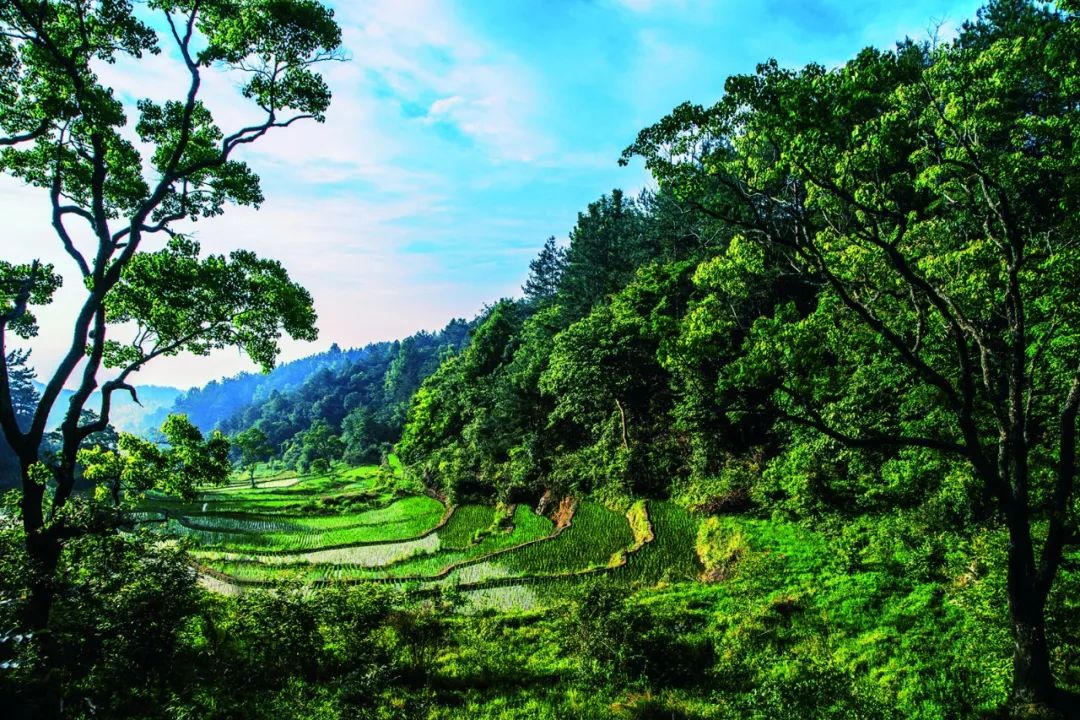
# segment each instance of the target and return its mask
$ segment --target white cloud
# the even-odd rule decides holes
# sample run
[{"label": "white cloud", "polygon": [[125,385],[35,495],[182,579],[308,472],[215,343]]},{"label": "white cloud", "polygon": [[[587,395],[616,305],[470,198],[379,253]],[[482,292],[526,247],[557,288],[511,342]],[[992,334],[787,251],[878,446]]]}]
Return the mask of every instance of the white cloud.
[{"label": "white cloud", "polygon": [[450,112],[456,107],[461,105],[466,102],[461,96],[452,96],[451,97],[441,98],[432,103],[428,111],[428,116],[433,117],[446,114]]},{"label": "white cloud", "polygon": [[[445,263],[471,264],[467,249],[443,255],[413,251],[412,244],[469,246],[447,230],[460,213],[446,196],[448,173],[428,161],[438,156],[438,123],[453,125],[491,162],[523,159],[554,148],[554,142],[536,130],[531,110],[538,104],[525,67],[463,26],[444,2],[394,2],[342,6],[337,13],[352,62],[326,64],[322,69],[335,96],[324,126],[309,121],[269,135],[239,153],[265,181],[267,202],[262,210],[231,208],[224,216],[187,226],[207,252],[225,252],[241,246],[283,261],[293,278],[312,291],[324,340],[313,346],[284,342],[285,357],[296,357],[333,343],[359,344],[441,326],[452,315],[472,316],[485,300],[514,289],[496,276],[472,285],[452,277]],[[32,342],[35,364],[42,375],[50,373],[66,349],[67,333],[83,297],[71,260],[64,255],[49,226],[49,207],[43,193],[0,177],[0,211],[6,226],[0,245],[5,260],[41,258],[58,264],[68,278],[55,303],[39,312],[43,333]],[[134,100],[148,97],[158,102],[183,98],[190,78],[164,38],[163,53],[95,68],[128,107],[130,123],[135,121]],[[252,367],[231,350],[205,358],[163,358],[139,374],[141,381],[183,385]],[[210,70],[204,72],[200,95],[226,133],[257,120],[259,111],[239,95],[237,77]],[[402,101],[420,102],[429,116],[410,121],[402,116]],[[479,267],[500,255],[495,247],[474,263]]]},{"label": "white cloud", "polygon": [[[515,291],[530,257],[548,235],[565,233],[584,204],[616,185],[642,186],[648,178],[640,163],[619,171],[614,162],[634,133],[686,99],[709,103],[720,95],[726,74],[753,70],[753,62],[778,53],[783,63],[849,57],[860,42],[888,42],[902,34],[900,25],[923,31],[922,17],[945,16],[934,0],[921,0],[901,14],[883,3],[869,3],[857,24],[859,37],[835,40],[835,32],[807,38],[761,4],[707,3],[696,0],[614,0],[577,4],[497,4],[443,0],[337,1],[337,15],[351,62],[326,64],[321,68],[335,96],[324,125],[308,121],[269,135],[238,153],[263,178],[267,200],[261,212],[238,207],[193,227],[207,251],[224,252],[241,246],[282,261],[294,278],[313,292],[323,335],[316,347],[286,343],[286,357],[297,357],[336,341],[347,346],[440,326],[452,315],[472,315],[484,302]],[[17,261],[38,255],[73,270],[51,232],[46,196],[0,177],[0,216],[5,218],[0,257]],[[182,99],[188,77],[175,56],[165,53],[97,68],[125,102],[144,97]],[[43,335],[35,343],[35,363],[44,371],[59,358],[81,290],[72,272],[56,303],[41,312]],[[143,373],[142,381],[185,384],[251,367],[232,351],[207,358],[164,360]],[[226,133],[257,119],[257,111],[239,95],[237,77],[207,70],[201,94]],[[532,28],[530,13],[543,13],[554,22]],[[953,18],[971,14],[955,8]]]},{"label": "white cloud", "polygon": [[428,109],[423,124],[450,123],[495,161],[525,161],[556,150],[556,141],[545,133],[537,113],[542,104],[534,70],[510,53],[490,43],[460,21],[448,3],[423,0],[385,1],[342,8],[338,14],[346,28],[346,37],[356,65],[367,69],[367,74],[393,92],[393,101],[417,104]]},{"label": "white cloud", "polygon": [[686,8],[688,4],[688,0],[613,0],[615,4],[635,13],[642,14],[648,13],[660,10],[670,11],[671,10],[681,10]]}]

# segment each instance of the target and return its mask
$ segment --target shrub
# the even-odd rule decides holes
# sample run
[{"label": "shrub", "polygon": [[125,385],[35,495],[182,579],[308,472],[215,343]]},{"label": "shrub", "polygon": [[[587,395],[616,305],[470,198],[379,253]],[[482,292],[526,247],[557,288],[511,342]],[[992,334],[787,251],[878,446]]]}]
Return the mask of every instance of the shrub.
[{"label": "shrub", "polygon": [[726,579],[733,574],[740,560],[749,551],[749,544],[744,534],[738,530],[732,530],[724,525],[719,517],[711,517],[701,524],[697,536],[695,547],[698,556],[705,568],[703,579],[707,581],[718,581]]}]

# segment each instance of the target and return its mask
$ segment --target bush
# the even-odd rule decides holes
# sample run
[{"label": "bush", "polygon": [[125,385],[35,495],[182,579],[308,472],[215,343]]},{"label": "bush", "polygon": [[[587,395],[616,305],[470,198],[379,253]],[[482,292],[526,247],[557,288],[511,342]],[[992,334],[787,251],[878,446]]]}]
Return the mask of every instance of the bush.
[{"label": "bush", "polygon": [[718,581],[726,579],[734,573],[739,562],[749,550],[749,544],[744,534],[739,530],[731,530],[717,517],[710,517],[702,523],[699,529],[695,545],[695,549],[700,560],[705,568],[704,579],[708,581]]}]

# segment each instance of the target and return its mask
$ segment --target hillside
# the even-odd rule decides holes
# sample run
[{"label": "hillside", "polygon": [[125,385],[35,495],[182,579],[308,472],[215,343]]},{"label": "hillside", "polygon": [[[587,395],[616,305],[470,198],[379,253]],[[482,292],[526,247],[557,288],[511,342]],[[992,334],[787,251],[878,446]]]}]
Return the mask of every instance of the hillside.
[{"label": "hillside", "polygon": [[332,460],[347,458],[350,462],[377,461],[400,436],[408,403],[422,381],[436,369],[443,357],[456,351],[468,340],[471,324],[455,318],[437,333],[420,332],[399,341],[373,343],[359,349],[341,350],[335,344],[329,351],[281,365],[265,375],[246,373],[188,391],[154,418],[159,422],[169,413],[183,413],[204,431],[219,430],[230,435],[255,427],[264,433],[271,449],[268,457],[286,457],[289,466],[305,468],[317,459]]},{"label": "hillside", "polygon": [[[1009,655],[1008,628],[982,610],[1003,587],[1001,570],[970,576],[961,584],[912,574],[909,559],[876,542],[847,544],[797,522],[732,515],[705,519],[668,500],[644,500],[614,508],[594,499],[549,496],[534,504],[444,503],[403,476],[393,455],[388,466],[338,467],[328,473],[304,476],[262,468],[253,487],[245,477],[185,500],[159,495],[147,499],[134,514],[140,528],[190,543],[189,561],[205,587],[226,599],[236,612],[259,612],[270,589],[290,599],[273,607],[280,623],[300,622],[321,597],[378,597],[391,604],[385,623],[425,633],[418,652],[404,661],[405,681],[392,684],[402,701],[419,702],[425,687],[434,688],[430,717],[452,718],[464,702],[477,717],[497,717],[508,705],[521,715],[541,707],[566,717],[602,718],[621,706],[683,718],[808,717],[826,702],[837,717],[938,717],[961,705],[975,713],[995,708],[1005,693]],[[625,690],[647,682],[655,696]],[[882,669],[872,678],[863,673],[864,662]],[[1073,588],[1080,579],[1071,573],[1062,581]]]},{"label": "hillside", "polygon": [[[902,34],[926,9],[919,3],[454,2],[350,3],[315,0],[5,0],[0,6],[0,158],[12,238],[0,264],[0,486],[0,572],[0,709],[10,720],[1080,720],[1080,0],[991,0],[968,20],[881,46],[879,32]],[[260,369],[186,391],[148,386],[138,408],[121,391],[160,358],[210,358],[236,351]],[[327,335],[365,339],[375,325],[402,339],[328,351],[276,366],[283,349]],[[35,390],[31,351],[62,349],[48,388],[77,388],[61,397]],[[478,306],[477,317],[403,337],[442,309]],[[745,56],[773,46],[798,68]],[[38,253],[38,231],[60,246]],[[503,294],[525,274],[520,298]],[[45,421],[69,407],[61,429]]]},{"label": "hillside", "polygon": [[452,506],[423,493],[389,468],[370,466],[312,476],[264,475],[257,488],[241,482],[182,503],[165,497],[148,500],[138,508],[144,527],[194,542],[193,558],[211,588],[229,592],[293,582],[315,585],[381,582],[432,589],[451,586],[462,593],[470,613],[491,607],[506,610],[534,609],[564,596],[572,586],[601,577],[651,585],[662,580],[693,580],[701,571],[692,551],[696,522],[686,512],[668,502],[637,503],[618,513],[590,500],[541,503],[542,514],[525,504],[498,507],[472,503]]},{"label": "hillside", "polygon": [[342,350],[335,343],[329,350],[296,360],[280,364],[268,373],[242,373],[232,377],[212,381],[200,388],[192,388],[177,397],[166,413],[184,413],[194,423],[205,431],[214,429],[251,406],[264,402],[274,392],[285,393],[298,387],[314,374],[323,370],[331,371],[361,359],[378,346]]}]

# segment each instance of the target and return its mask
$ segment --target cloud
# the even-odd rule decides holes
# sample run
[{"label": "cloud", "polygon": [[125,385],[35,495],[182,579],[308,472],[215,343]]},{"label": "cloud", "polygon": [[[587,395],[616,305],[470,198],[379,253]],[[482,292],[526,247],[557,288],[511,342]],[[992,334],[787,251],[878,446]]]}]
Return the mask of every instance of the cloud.
[{"label": "cloud", "polygon": [[660,9],[667,11],[675,9],[685,9],[688,4],[688,0],[614,0],[615,4],[624,8],[632,12],[641,14],[654,12]]},{"label": "cloud", "polygon": [[[308,200],[283,197],[261,209],[234,208],[221,217],[180,227],[200,242],[204,253],[225,253],[242,246],[266,257],[282,259],[291,277],[312,292],[322,337],[316,344],[283,341],[283,359],[305,356],[336,341],[348,346],[405,336],[420,329],[437,329],[453,316],[472,316],[484,301],[508,290],[500,274],[483,283],[456,282],[447,267],[476,262],[463,248],[461,259],[412,249],[415,244],[429,236],[426,227],[410,225],[409,219],[445,213],[437,196],[420,195],[395,201],[361,201],[342,195]],[[0,178],[0,213],[6,218],[3,259],[18,262],[39,258],[54,263],[67,281],[52,304],[36,310],[43,332],[31,342],[34,365],[43,377],[51,373],[67,348],[68,330],[85,295],[73,266],[48,228],[48,198],[39,190],[24,186],[9,178]],[[158,359],[139,374],[138,382],[184,386],[201,383],[209,378],[257,368],[232,349],[204,358],[185,356]],[[113,337],[123,337],[123,329],[114,331]]]},{"label": "cloud", "polygon": [[450,96],[452,97],[442,98],[432,103],[428,111],[428,116],[433,117],[446,114],[452,111],[456,107],[461,105],[466,102],[461,96]]},{"label": "cloud", "polygon": [[354,63],[364,68],[372,84],[365,89],[369,97],[382,92],[381,102],[395,104],[400,108],[418,105],[428,108],[420,123],[421,127],[442,124],[452,125],[464,140],[495,162],[525,162],[555,150],[557,144],[539,123],[538,110],[542,104],[537,73],[513,53],[487,40],[465,23],[448,2],[408,1],[394,0],[342,7],[338,15],[346,27],[345,37],[354,55]]}]

